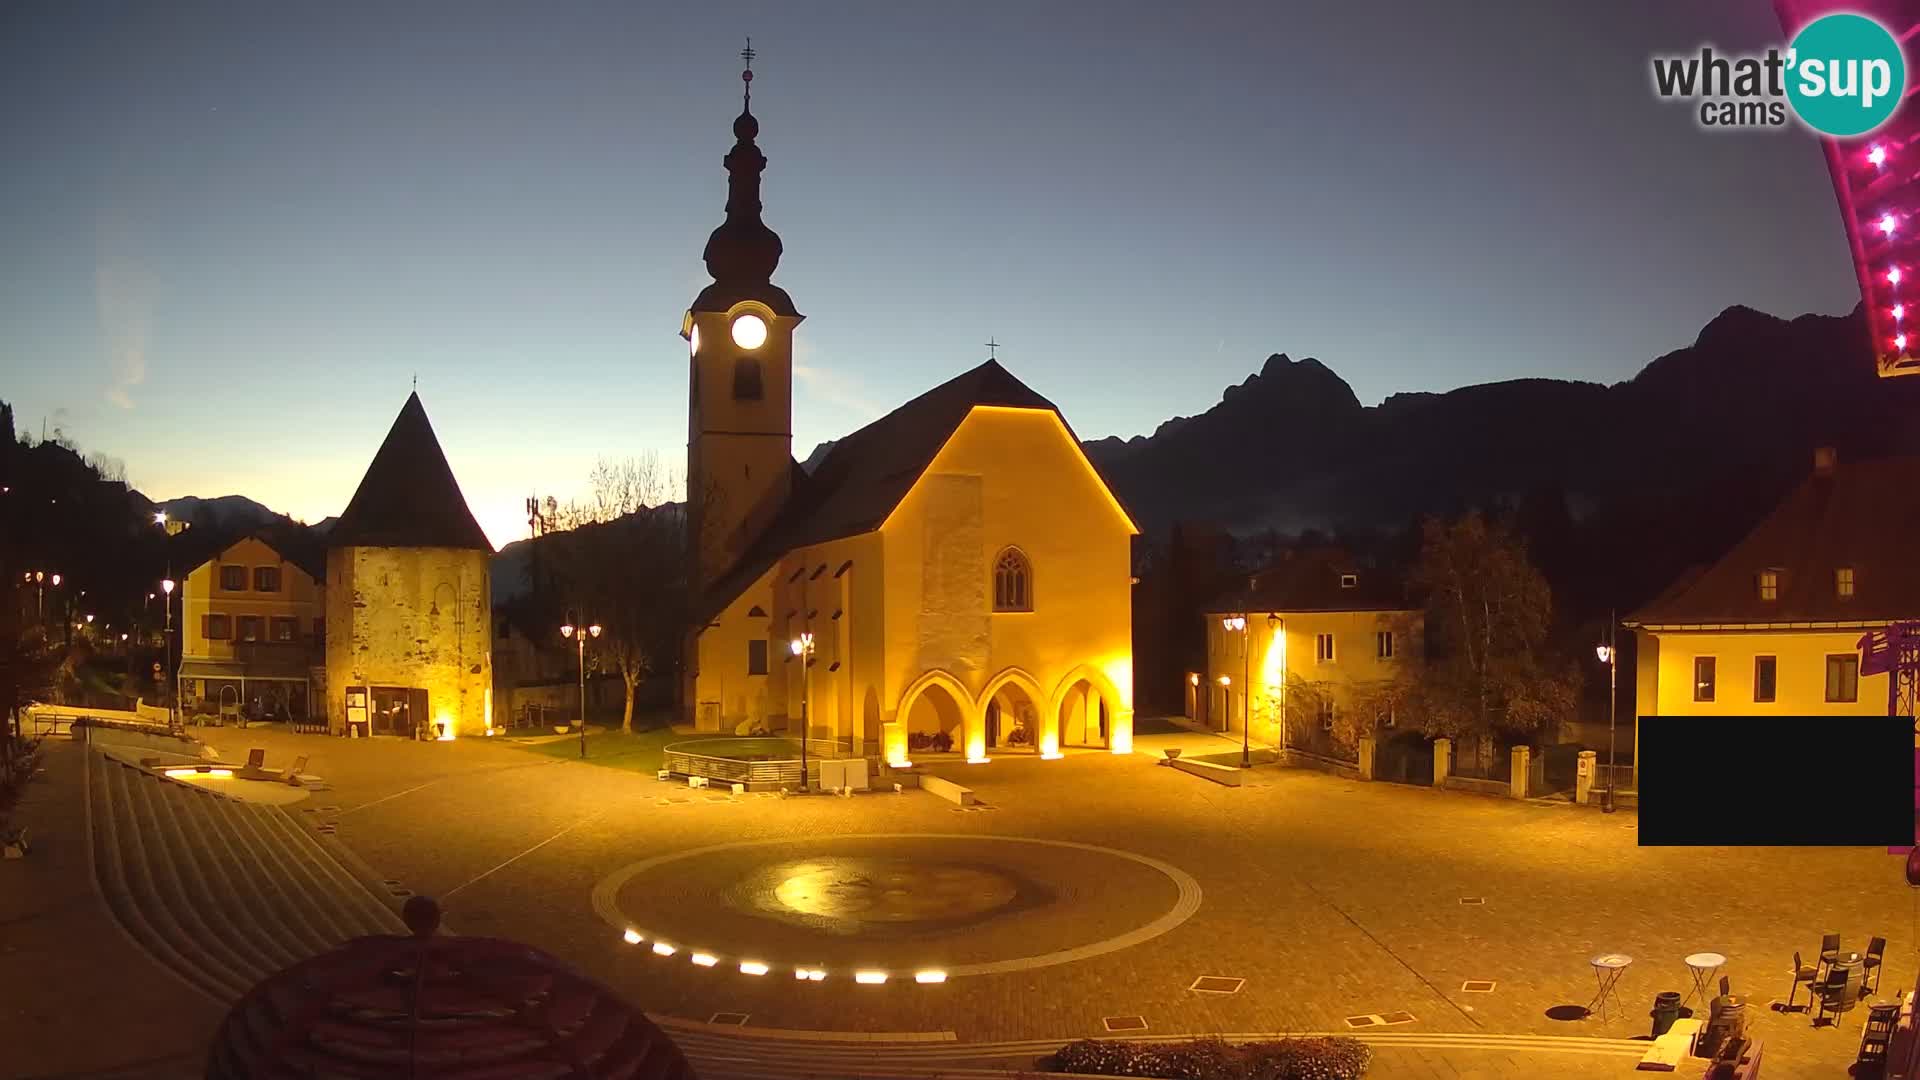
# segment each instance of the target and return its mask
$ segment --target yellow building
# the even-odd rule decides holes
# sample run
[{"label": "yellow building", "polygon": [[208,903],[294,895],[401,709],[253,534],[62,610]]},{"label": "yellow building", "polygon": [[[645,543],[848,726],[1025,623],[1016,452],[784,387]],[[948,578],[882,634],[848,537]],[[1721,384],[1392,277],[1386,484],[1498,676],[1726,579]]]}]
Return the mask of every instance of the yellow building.
[{"label": "yellow building", "polygon": [[689,347],[689,519],[698,605],[683,664],[683,703],[691,721],[704,731],[801,731],[840,752],[895,761],[945,749],[979,760],[993,753],[1057,754],[1070,745],[1130,752],[1132,732],[1130,549],[1136,526],[1083,454],[1058,409],[991,360],[922,395],[836,444],[810,474],[792,459],[792,335],[803,317],[770,278],[781,255],[781,240],[760,220],[758,123],[745,111],[735,122],[726,221],[711,235],[704,257],[713,282],[695,299],[682,325]]},{"label": "yellow building", "polygon": [[1840,465],[1831,450],[1816,451],[1813,473],[1720,561],[1686,576],[1624,623],[1635,631],[1636,654],[1636,712],[1658,716],[1888,715],[1888,675],[1861,675],[1860,638],[1893,622],[1920,619],[1920,574],[1912,557],[1920,530],[1920,458],[1897,458]]},{"label": "yellow building", "polygon": [[[1421,662],[1425,632],[1422,612],[1410,603],[1402,584],[1390,574],[1362,567],[1342,552],[1324,550],[1294,553],[1249,577],[1248,587],[1209,604],[1207,616],[1207,671],[1187,674],[1186,715],[1219,732],[1242,734],[1252,702],[1253,727],[1245,736],[1255,744],[1346,754],[1353,749],[1352,732],[1378,732],[1382,738],[1406,720],[1384,689],[1394,683],[1407,664]],[[1284,732],[1281,717],[1292,718]]]},{"label": "yellow building", "polygon": [[317,545],[298,527],[270,528],[225,543],[189,571],[181,583],[180,680],[182,706],[189,713],[302,721],[318,705],[312,699],[315,669],[319,666],[324,635],[324,588],[320,579],[323,563]]},{"label": "yellow building", "polygon": [[416,393],[409,397],[345,511],[327,534],[326,655],[327,715],[335,733],[439,737],[485,735],[491,725],[492,684],[489,561],[493,549],[468,508]]}]

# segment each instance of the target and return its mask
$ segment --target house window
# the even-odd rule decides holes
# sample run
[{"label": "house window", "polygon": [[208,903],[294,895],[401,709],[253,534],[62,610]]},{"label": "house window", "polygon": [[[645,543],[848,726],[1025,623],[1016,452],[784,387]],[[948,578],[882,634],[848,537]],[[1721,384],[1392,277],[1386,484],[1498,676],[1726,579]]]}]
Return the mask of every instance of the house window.
[{"label": "house window", "polygon": [[261,618],[257,616],[239,616],[236,620],[236,635],[238,640],[244,642],[254,642],[260,640],[261,634]]},{"label": "house window", "polygon": [[1754,702],[1759,703],[1770,703],[1776,701],[1776,683],[1777,661],[1775,656],[1756,656],[1755,661],[1754,690]]},{"label": "house window", "polygon": [[768,673],[768,662],[769,648],[767,639],[753,639],[748,642],[748,675],[764,675]]},{"label": "house window", "polygon": [[224,614],[211,614],[206,617],[205,632],[205,637],[210,640],[227,640],[231,638],[232,633],[230,617]]},{"label": "house window", "polygon": [[1320,663],[1333,663],[1335,659],[1334,634],[1330,633],[1317,634],[1315,638],[1316,648],[1316,661]]},{"label": "house window", "polygon": [[1357,575],[1353,574],[1342,574],[1340,577],[1340,587],[1344,589],[1349,589],[1357,587]]},{"label": "house window", "polygon": [[1830,703],[1849,703],[1858,701],[1858,656],[1854,654],[1828,655],[1826,662],[1825,700]]},{"label": "house window", "polygon": [[1001,552],[995,562],[994,577],[994,611],[1033,611],[1031,568],[1027,558],[1019,549],[1010,547]]},{"label": "house window", "polygon": [[1696,657],[1694,664],[1694,693],[1693,700],[1697,702],[1711,702],[1715,700],[1715,678],[1716,662],[1714,657]]},{"label": "house window", "polygon": [[1837,597],[1841,599],[1849,599],[1855,595],[1855,570],[1850,567],[1842,567],[1835,570],[1835,584]]},{"label": "house window", "polygon": [[293,643],[297,637],[297,619],[290,617],[274,617],[271,622],[272,632],[272,640],[281,643]]},{"label": "house window", "polygon": [[733,379],[733,398],[737,400],[761,400],[763,396],[763,385],[760,362],[756,359],[743,357],[735,360]]},{"label": "house window", "polygon": [[220,570],[220,586],[223,591],[236,592],[245,591],[247,587],[247,575],[245,567],[234,565],[221,565]]},{"label": "house window", "polygon": [[254,567],[253,576],[253,588],[255,592],[272,593],[280,592],[281,574],[279,566]]},{"label": "house window", "polygon": [[1377,631],[1376,636],[1377,657],[1383,660],[1392,659],[1394,655],[1394,635],[1392,631]]},{"label": "house window", "polygon": [[1765,601],[1774,601],[1778,599],[1780,573],[1776,570],[1765,570],[1759,574],[1759,590],[1760,598]]},{"label": "house window", "polygon": [[1320,722],[1320,726],[1323,731],[1332,731],[1334,726],[1335,714],[1336,707],[1334,701],[1330,698],[1323,697],[1318,706],[1318,715]]}]

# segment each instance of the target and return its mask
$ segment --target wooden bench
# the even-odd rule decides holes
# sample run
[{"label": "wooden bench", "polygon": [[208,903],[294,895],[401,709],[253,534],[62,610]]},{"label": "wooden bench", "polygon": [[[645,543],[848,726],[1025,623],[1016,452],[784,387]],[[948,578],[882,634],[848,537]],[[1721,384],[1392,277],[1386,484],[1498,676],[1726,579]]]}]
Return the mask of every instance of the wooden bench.
[{"label": "wooden bench", "polygon": [[1242,787],[1246,771],[1236,767],[1183,758],[1170,761],[1173,768],[1225,786]]},{"label": "wooden bench", "polygon": [[959,806],[973,805],[977,801],[972,790],[945,779],[925,774],[921,779],[921,787],[930,792]]}]

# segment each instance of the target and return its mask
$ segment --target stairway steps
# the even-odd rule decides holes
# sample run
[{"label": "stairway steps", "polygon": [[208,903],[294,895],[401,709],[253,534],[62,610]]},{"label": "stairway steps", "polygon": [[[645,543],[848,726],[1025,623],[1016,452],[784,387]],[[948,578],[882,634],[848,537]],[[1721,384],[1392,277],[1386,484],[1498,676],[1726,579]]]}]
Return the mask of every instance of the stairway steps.
[{"label": "stairway steps", "polygon": [[182,977],[221,1001],[236,1001],[246,989],[204,965],[191,961],[176,944],[188,938],[171,915],[140,841],[138,811],[128,784],[128,767],[110,762],[103,770],[108,803],[105,816],[112,822],[114,856],[122,866],[124,887],[113,899],[115,909],[123,921],[160,961]]},{"label": "stairway steps", "polygon": [[328,877],[334,885],[329,894],[337,900],[356,936],[375,934],[406,934],[404,925],[387,905],[371,892],[367,886],[343,867],[320,839],[278,808],[266,807],[261,809],[260,814],[275,825],[292,850],[303,853],[308,864]]},{"label": "stairway steps", "polygon": [[288,903],[290,925],[304,928],[303,938],[316,954],[330,950],[352,936],[340,923],[333,908],[320,893],[322,885],[269,827],[269,823],[255,806],[239,804],[232,808],[231,820],[242,835],[257,871],[277,882]]},{"label": "stairway steps", "polygon": [[229,853],[236,877],[252,895],[262,930],[284,956],[286,966],[332,948],[331,934],[313,926],[303,906],[286,887],[283,877],[273,871],[273,864],[262,855],[252,831],[243,820],[248,811],[238,803],[223,803],[205,817],[209,832],[218,837]]},{"label": "stairway steps", "polygon": [[197,788],[164,780],[159,790],[169,826],[192,864],[197,887],[207,906],[201,910],[224,931],[224,939],[257,981],[290,965],[294,958],[282,948],[272,925],[262,919],[242,863],[233,857],[213,823],[225,810],[225,799]]},{"label": "stairway steps", "polygon": [[201,905],[217,901],[202,883],[171,828],[171,818],[164,807],[160,784],[169,783],[149,772],[129,770],[125,778],[131,797],[128,803],[141,827],[133,831],[149,866],[149,874],[159,889],[153,896],[182,936],[175,939],[176,949],[199,963],[210,978],[238,986],[243,993],[263,975],[247,966],[226,941],[226,935],[208,924]]}]

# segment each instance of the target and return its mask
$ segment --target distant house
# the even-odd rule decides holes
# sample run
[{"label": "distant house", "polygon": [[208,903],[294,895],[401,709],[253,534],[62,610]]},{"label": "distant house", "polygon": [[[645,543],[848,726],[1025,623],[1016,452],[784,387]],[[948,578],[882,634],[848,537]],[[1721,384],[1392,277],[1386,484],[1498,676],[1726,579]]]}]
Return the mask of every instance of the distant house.
[{"label": "distant house", "polygon": [[[1390,706],[1376,705],[1374,691],[1423,656],[1424,619],[1397,576],[1357,564],[1345,551],[1326,549],[1291,554],[1248,577],[1246,587],[1213,600],[1206,608],[1207,670],[1187,673],[1186,715],[1221,733],[1239,734],[1247,722],[1249,700],[1253,706],[1252,742],[1329,752],[1339,749],[1334,734],[1340,718],[1364,709],[1370,713],[1360,723],[1371,729],[1393,729],[1402,722]],[[1282,733],[1281,716],[1293,716],[1292,731]]]},{"label": "distant house", "polygon": [[320,547],[297,525],[269,527],[233,538],[207,541],[217,546],[203,551],[182,581],[179,672],[182,706],[189,715],[213,713],[302,721],[319,708],[313,696],[324,643],[324,562]]},{"label": "distant house", "polygon": [[1816,450],[1813,471],[1777,508],[1718,562],[1683,578],[1624,622],[1636,632],[1638,712],[1664,716],[1761,715],[1886,715],[1889,711],[1887,675],[1861,675],[1860,637],[1897,621],[1920,620],[1920,562],[1913,557],[1920,530],[1920,456],[1839,464],[1831,449]]}]

